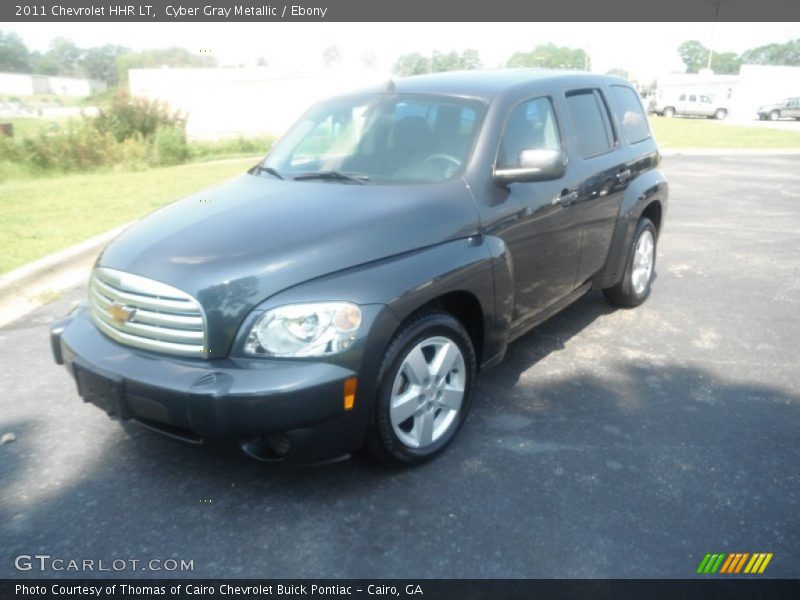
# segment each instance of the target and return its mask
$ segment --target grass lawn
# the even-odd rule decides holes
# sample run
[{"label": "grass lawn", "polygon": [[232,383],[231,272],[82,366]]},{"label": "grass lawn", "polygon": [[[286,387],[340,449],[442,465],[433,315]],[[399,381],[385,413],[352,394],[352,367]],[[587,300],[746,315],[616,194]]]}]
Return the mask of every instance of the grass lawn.
[{"label": "grass lawn", "polygon": [[200,163],[141,171],[101,172],[29,179],[10,180],[0,183],[0,274],[74,244],[144,215],[169,202],[242,173],[255,162],[253,158],[228,162]]},{"label": "grass lawn", "polygon": [[654,135],[661,149],[706,148],[746,149],[800,148],[800,132],[777,130],[764,127],[752,127],[726,124],[707,119],[691,118],[665,118],[651,115],[649,118]]}]

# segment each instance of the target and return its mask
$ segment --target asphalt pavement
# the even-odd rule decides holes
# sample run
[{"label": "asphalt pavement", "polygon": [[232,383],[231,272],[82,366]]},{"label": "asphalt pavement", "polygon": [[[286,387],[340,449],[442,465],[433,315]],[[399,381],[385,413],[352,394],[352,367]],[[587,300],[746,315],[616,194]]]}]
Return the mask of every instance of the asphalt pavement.
[{"label": "asphalt pavement", "polygon": [[[512,345],[504,363],[482,375],[470,418],[447,453],[422,468],[395,472],[360,457],[320,468],[285,468],[254,462],[224,442],[193,447],[132,426],[122,428],[94,407],[81,403],[68,372],[52,363],[47,334],[48,321],[62,315],[86,293],[80,288],[0,331],[0,434],[13,432],[17,440],[0,445],[0,577],[88,576],[114,573],[16,571],[13,559],[22,554],[44,554],[69,560],[191,560],[195,577],[691,577],[706,552],[774,552],[765,576],[800,577],[800,254],[800,157],[666,157],[663,165],[671,184],[671,202],[658,252],[657,277],[648,303],[634,310],[614,309],[593,292]],[[176,572],[144,571],[134,574],[149,577],[180,575]]]}]

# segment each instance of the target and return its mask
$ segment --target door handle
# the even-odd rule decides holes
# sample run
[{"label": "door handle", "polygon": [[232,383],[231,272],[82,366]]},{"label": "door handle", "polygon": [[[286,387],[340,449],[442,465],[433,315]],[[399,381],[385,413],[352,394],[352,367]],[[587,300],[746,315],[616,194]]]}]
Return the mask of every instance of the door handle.
[{"label": "door handle", "polygon": [[631,177],[632,173],[630,169],[626,167],[626,169],[620,171],[615,175],[619,183],[624,183],[628,181]]}]

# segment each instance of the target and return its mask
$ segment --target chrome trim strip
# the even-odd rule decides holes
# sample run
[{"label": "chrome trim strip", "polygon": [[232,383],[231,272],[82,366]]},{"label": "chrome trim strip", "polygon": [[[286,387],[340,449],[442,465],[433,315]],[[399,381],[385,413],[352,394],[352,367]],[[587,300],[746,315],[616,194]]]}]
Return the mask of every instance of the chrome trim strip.
[{"label": "chrome trim strip", "polygon": [[151,350],[184,356],[200,358],[204,356],[203,349],[197,346],[153,340],[123,333],[115,329],[96,317],[94,309],[90,311],[95,325],[105,334],[112,339],[120,343],[130,346],[146,350]]}]

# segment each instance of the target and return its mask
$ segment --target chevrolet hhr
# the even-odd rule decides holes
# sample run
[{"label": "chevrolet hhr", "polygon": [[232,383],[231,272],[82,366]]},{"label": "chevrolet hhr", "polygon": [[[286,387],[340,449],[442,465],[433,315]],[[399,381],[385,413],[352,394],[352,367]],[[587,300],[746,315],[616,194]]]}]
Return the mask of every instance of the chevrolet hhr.
[{"label": "chevrolet hhr", "polygon": [[324,462],[363,448],[390,465],[414,465],[436,456],[450,444],[467,417],[478,372],[501,362],[512,341],[592,289],[602,290],[609,302],[626,307],[638,306],[650,295],[658,240],[667,207],[668,188],[640,98],[627,81],[610,76],[539,70],[503,70],[418,76],[321,102],[304,114],[264,159],[241,176],[161,208],[130,227],[101,253],[91,274],[87,300],[51,327],[52,352],[74,377],[80,397],[114,416],[192,443],[219,436],[232,438],[251,456],[268,461]]}]

